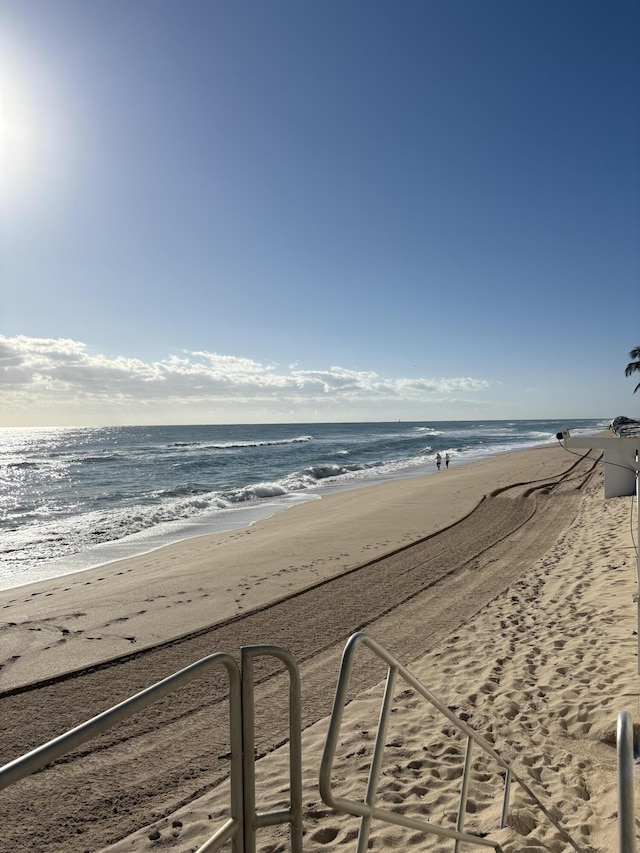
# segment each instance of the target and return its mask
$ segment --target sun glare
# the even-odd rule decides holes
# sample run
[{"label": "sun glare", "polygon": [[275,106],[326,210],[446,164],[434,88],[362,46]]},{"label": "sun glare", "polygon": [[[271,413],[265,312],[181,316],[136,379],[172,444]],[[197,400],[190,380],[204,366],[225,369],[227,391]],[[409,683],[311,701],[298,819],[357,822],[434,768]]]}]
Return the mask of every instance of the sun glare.
[{"label": "sun glare", "polygon": [[6,64],[4,58],[0,70],[0,193],[4,199],[13,203],[19,200],[24,193],[29,194],[33,191],[36,180],[37,166],[36,148],[37,120],[28,89]]},{"label": "sun glare", "polygon": [[67,137],[70,124],[64,80],[55,61],[19,32],[6,27],[0,32],[0,197],[5,211],[10,210],[11,216],[29,214],[51,201],[53,187],[68,175]]}]

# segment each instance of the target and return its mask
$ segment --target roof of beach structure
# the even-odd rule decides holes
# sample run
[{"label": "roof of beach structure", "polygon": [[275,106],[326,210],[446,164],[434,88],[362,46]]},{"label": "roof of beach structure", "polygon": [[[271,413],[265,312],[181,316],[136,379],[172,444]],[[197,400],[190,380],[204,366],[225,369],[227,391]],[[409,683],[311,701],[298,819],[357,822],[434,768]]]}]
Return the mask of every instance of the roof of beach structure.
[{"label": "roof of beach structure", "polygon": [[640,420],[630,418],[626,416],[618,416],[612,420],[608,428],[620,437],[636,437],[640,436]]}]

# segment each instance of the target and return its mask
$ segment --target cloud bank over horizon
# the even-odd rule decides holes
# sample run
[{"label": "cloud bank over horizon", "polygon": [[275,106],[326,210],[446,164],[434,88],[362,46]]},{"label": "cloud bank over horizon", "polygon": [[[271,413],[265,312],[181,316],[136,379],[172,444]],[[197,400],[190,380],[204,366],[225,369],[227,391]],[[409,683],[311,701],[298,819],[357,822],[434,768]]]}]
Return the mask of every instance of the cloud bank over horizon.
[{"label": "cloud bank over horizon", "polygon": [[392,420],[397,413],[414,412],[413,407],[437,404],[469,405],[494,384],[488,379],[465,377],[435,378],[383,377],[372,371],[354,370],[338,366],[313,369],[262,363],[240,356],[203,351],[184,351],[152,362],[120,355],[92,354],[85,342],[64,338],[9,337],[0,335],[0,426],[136,424],[140,423],[245,422],[307,420],[354,420]]}]

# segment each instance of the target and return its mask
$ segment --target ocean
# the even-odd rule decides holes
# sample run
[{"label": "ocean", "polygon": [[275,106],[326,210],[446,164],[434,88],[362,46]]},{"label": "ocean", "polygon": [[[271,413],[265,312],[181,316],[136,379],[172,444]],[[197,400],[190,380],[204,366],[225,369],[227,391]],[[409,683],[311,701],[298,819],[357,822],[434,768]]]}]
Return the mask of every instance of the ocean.
[{"label": "ocean", "polygon": [[435,473],[435,455],[449,453],[452,467],[492,455],[556,442],[556,433],[568,425],[574,435],[594,433],[608,426],[608,420],[467,421],[202,426],[153,426],[77,428],[0,428],[0,590],[86,569],[196,535],[236,529],[281,511],[300,501],[318,499],[332,491],[361,487],[385,480]]}]

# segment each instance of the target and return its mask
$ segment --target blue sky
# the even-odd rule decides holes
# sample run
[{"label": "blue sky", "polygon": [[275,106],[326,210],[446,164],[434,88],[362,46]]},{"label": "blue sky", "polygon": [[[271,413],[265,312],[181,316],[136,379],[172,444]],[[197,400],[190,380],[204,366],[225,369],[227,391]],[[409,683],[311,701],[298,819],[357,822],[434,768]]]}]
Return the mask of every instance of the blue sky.
[{"label": "blue sky", "polygon": [[624,373],[630,348],[640,345],[640,9],[635,0],[317,0],[3,0],[0,10],[0,425],[556,418],[639,416],[640,396]]}]

